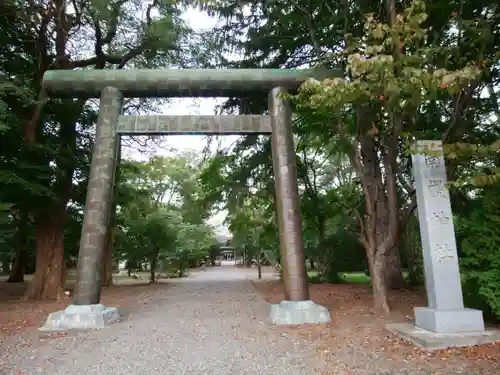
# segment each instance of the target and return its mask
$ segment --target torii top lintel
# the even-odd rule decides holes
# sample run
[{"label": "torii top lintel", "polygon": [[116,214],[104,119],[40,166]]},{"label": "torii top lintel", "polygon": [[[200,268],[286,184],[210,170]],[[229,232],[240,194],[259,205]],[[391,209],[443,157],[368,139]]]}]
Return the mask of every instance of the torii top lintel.
[{"label": "torii top lintel", "polygon": [[119,90],[126,97],[243,97],[254,94],[265,94],[276,86],[292,91],[297,90],[301,83],[311,77],[320,80],[335,74],[330,71],[321,70],[281,69],[141,69],[138,70],[50,70],[45,73],[43,80],[43,86],[49,95],[55,97],[63,97],[84,98],[99,97],[103,88],[111,86]]}]

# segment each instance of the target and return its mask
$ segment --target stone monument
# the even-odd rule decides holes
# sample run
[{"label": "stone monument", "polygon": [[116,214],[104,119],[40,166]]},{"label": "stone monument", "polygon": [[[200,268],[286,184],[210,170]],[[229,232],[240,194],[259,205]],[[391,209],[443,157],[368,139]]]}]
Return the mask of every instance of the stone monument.
[{"label": "stone monument", "polygon": [[482,311],[464,307],[458,258],[449,193],[446,185],[447,179],[441,141],[418,141],[412,151],[412,160],[423,254],[425,279],[428,302],[428,307],[415,307],[415,324],[392,324],[387,327],[391,331],[404,337],[425,348],[438,348],[473,345],[498,339],[498,332],[485,330]]}]

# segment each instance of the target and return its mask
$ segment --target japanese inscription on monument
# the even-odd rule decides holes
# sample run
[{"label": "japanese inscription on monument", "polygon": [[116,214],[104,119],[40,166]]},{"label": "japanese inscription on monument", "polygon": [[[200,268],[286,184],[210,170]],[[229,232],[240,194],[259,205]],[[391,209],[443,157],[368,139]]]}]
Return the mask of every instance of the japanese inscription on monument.
[{"label": "japanese inscription on monument", "polygon": [[442,210],[438,210],[432,213],[431,220],[437,225],[435,226],[445,225],[449,223],[451,219],[449,215],[445,214],[446,213]]},{"label": "japanese inscription on monument", "polygon": [[443,243],[441,246],[441,244],[437,245],[434,249],[438,263],[442,263],[448,260],[451,260],[456,259],[456,251],[450,247],[447,243]]},{"label": "japanese inscription on monument", "polygon": [[425,156],[425,163],[428,168],[432,168],[441,166],[439,158],[435,156]]},{"label": "japanese inscription on monument", "polygon": [[444,180],[434,179],[429,179],[428,182],[427,186],[430,196],[434,198],[438,198],[447,199],[448,197],[444,184]]},{"label": "japanese inscription on monument", "polygon": [[426,280],[429,302],[429,306],[433,308],[462,308],[463,304],[457,253],[449,193],[446,184],[446,172],[441,143],[433,141],[422,141],[417,143],[412,155],[413,169],[414,174],[419,218],[426,273]]},{"label": "japanese inscription on monument", "polygon": [[454,333],[478,331],[484,331],[484,324],[481,311],[470,309],[464,309],[457,251],[449,192],[446,183],[446,171],[441,142],[433,141],[420,141],[415,144],[412,155],[413,172],[417,199],[417,208],[421,235],[428,306],[415,308],[415,327],[438,333]]}]

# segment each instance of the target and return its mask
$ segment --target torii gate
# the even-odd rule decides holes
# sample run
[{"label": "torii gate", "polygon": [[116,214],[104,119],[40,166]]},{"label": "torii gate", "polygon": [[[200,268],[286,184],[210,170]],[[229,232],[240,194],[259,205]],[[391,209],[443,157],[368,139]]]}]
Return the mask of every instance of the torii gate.
[{"label": "torii gate", "polygon": [[[79,252],[76,282],[72,304],[64,310],[50,314],[41,330],[56,330],[100,328],[119,318],[119,309],[100,305],[100,264],[106,242],[120,134],[265,134],[271,134],[277,209],[280,237],[280,250],[284,274],[284,302],[271,306],[269,317],[271,324],[284,324],[323,323],[330,321],[329,310],[310,301],[307,275],[304,263],[304,248],[299,207],[295,153],[292,130],[292,111],[281,93],[297,90],[301,83],[310,78],[322,79],[315,70],[267,69],[234,69],[224,70],[206,69],[142,70],[52,70],[45,73],[42,86],[51,97],[91,98],[100,97],[100,107],[92,156]],[[269,116],[121,116],[123,97],[237,97],[243,95],[268,95]]]}]

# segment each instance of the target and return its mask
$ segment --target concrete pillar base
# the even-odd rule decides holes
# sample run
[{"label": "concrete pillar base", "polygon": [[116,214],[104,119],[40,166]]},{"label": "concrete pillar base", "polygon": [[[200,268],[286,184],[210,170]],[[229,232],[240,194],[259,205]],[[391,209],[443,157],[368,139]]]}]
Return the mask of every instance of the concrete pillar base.
[{"label": "concrete pillar base", "polygon": [[410,323],[391,323],[386,325],[386,329],[397,336],[412,343],[418,347],[423,349],[430,350],[444,349],[452,347],[463,347],[488,344],[500,341],[500,330],[495,330],[491,329],[474,332],[446,333],[438,333],[420,328]]},{"label": "concrete pillar base", "polygon": [[331,322],[331,318],[328,309],[309,300],[305,301],[283,301],[278,304],[270,305],[269,320],[271,324],[282,325],[316,324]]},{"label": "concrete pillar base", "polygon": [[77,330],[98,329],[104,328],[120,318],[120,314],[118,308],[112,307],[107,307],[101,304],[96,304],[92,305],[69,305],[66,309],[51,313],[48,317],[45,323],[39,330],[41,332],[51,332]]},{"label": "concrete pillar base", "polygon": [[468,308],[441,310],[433,309],[426,307],[417,307],[415,310],[415,325],[420,328],[437,333],[446,333],[450,334],[472,332],[481,332],[485,329],[482,311]]}]

